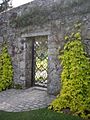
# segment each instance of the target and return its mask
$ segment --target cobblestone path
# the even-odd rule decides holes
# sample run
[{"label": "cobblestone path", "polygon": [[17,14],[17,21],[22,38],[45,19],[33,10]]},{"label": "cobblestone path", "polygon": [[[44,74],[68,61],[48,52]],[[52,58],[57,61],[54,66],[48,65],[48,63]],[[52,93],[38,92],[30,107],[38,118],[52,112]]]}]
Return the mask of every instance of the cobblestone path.
[{"label": "cobblestone path", "polygon": [[42,108],[47,107],[50,103],[55,97],[51,95],[48,95],[46,90],[44,89],[43,89],[36,87],[32,87],[34,88],[30,88],[25,90],[18,90],[12,89],[1,92],[0,93],[0,110],[2,110],[12,112],[26,111],[34,109]]}]

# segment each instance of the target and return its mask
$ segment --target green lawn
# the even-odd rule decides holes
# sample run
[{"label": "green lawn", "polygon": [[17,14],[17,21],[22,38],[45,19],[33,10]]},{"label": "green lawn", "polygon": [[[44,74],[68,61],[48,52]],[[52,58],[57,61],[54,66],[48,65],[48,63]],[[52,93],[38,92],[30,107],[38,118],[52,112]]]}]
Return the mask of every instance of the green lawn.
[{"label": "green lawn", "polygon": [[21,112],[17,113],[7,112],[0,111],[0,120],[82,120],[80,118],[75,116],[67,115],[60,113],[53,112],[49,110],[45,109],[41,109],[39,110],[35,110],[27,112]]}]

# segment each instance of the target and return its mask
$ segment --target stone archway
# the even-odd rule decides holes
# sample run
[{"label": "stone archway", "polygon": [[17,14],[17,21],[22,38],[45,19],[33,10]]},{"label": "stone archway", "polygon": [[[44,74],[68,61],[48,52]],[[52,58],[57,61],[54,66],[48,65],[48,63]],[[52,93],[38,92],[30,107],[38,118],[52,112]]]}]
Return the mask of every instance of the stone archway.
[{"label": "stone archway", "polygon": [[55,39],[55,35],[51,34],[53,33],[48,32],[45,32],[41,33],[35,33],[22,35],[21,37],[25,39],[25,61],[24,59],[25,66],[25,70],[24,68],[25,74],[25,84],[26,88],[29,88],[35,85],[34,78],[35,80],[35,67],[34,69],[33,65],[35,61],[33,61],[34,55],[33,50],[34,52],[34,41],[40,38],[45,38],[46,36],[48,43],[47,41],[48,49],[48,69],[47,84],[47,92],[50,94],[57,95],[55,94],[59,93],[60,89],[60,68],[59,64],[60,64],[58,60],[58,53],[57,51],[58,47],[55,41],[56,37]]}]

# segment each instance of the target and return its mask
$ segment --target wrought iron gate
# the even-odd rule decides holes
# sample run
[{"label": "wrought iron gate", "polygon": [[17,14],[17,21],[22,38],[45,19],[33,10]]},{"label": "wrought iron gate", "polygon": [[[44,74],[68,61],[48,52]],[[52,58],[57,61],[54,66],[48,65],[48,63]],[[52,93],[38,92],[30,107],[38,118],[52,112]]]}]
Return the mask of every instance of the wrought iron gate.
[{"label": "wrought iron gate", "polygon": [[33,55],[34,59],[34,63],[33,61],[34,65],[33,68],[34,66],[34,72],[33,70],[34,74],[33,72],[34,78],[34,84],[40,86],[47,87],[47,78],[48,74],[47,70],[48,64],[48,48],[47,41],[47,37],[43,38],[45,37],[38,37],[40,38],[35,38],[34,41],[34,57]]}]

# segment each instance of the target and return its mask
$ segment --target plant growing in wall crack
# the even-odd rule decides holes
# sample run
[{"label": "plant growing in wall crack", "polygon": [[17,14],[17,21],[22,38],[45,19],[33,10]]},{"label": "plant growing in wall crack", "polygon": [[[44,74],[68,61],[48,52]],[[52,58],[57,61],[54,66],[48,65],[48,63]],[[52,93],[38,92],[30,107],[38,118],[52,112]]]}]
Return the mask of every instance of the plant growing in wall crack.
[{"label": "plant growing in wall crack", "polygon": [[13,73],[13,69],[10,55],[9,55],[6,44],[5,43],[2,49],[2,51],[0,55],[0,91],[5,90],[5,89],[10,87],[12,85]]},{"label": "plant growing in wall crack", "polygon": [[80,32],[76,32],[78,33],[73,33],[70,35],[65,37],[66,40],[68,40],[64,47],[63,54],[59,56],[62,61],[63,71],[62,70],[61,78],[62,86],[60,94],[57,97],[51,104],[51,106],[49,108],[59,112],[68,112],[75,115],[78,115],[84,118],[90,118],[90,60],[87,56],[87,55],[84,51],[84,47],[81,41],[81,36]]}]

